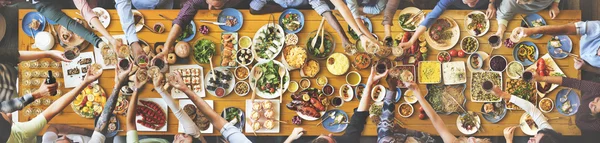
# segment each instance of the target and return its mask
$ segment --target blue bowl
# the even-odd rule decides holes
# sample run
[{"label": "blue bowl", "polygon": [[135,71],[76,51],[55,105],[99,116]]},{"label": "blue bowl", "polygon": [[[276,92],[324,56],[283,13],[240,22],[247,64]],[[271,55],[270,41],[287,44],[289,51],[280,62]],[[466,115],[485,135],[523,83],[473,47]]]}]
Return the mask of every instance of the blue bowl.
[{"label": "blue bowl", "polygon": [[[563,88],[557,93],[555,101],[556,109],[559,113],[565,116],[571,116],[575,114],[578,110],[579,106],[581,106],[579,95],[574,91],[569,92],[569,89]],[[567,94],[568,92],[567,98],[568,100],[566,101],[570,102],[572,107],[571,106],[572,111],[567,113],[562,110],[562,107],[564,103],[560,101],[560,98]]]},{"label": "blue bowl", "polygon": [[[354,93],[355,97],[355,100],[356,98],[359,102],[360,100],[362,95],[359,95],[363,93],[359,93],[357,89],[358,89],[359,86],[366,87],[366,85],[362,83],[358,84],[358,85],[354,87],[354,89],[355,95]],[[363,90],[364,92],[364,89]]]},{"label": "blue bowl", "polygon": [[[572,40],[566,35],[559,35],[557,36],[562,46],[563,47],[555,47],[550,44],[550,40],[547,45],[548,52],[550,55],[552,57],[556,59],[563,59],[569,56],[568,55],[567,53],[570,53],[572,50],[572,45],[573,47]],[[564,52],[568,52],[566,53],[560,53],[558,54],[554,52],[555,50],[555,48],[559,48],[563,49]]]},{"label": "blue bowl", "polygon": [[197,32],[198,31],[196,26],[193,20],[190,22],[190,23],[192,27],[193,30],[192,35],[187,35],[189,36],[183,39],[182,40],[182,41],[187,42],[191,41],[195,36]]},{"label": "blue bowl", "polygon": [[395,103],[398,103],[403,95],[403,93],[401,89],[402,88],[396,88],[397,92],[396,90],[395,100],[394,98]]},{"label": "blue bowl", "polygon": [[219,27],[223,30],[229,32],[236,32],[240,30],[243,24],[243,17],[242,13],[238,10],[233,8],[224,8],[218,16],[218,20],[217,21],[221,23],[225,23],[227,19],[227,16],[232,16],[236,18],[237,19],[237,23],[236,24],[232,26],[220,25]]},{"label": "blue bowl", "polygon": [[[542,21],[543,25],[547,25],[547,23],[543,18],[543,17],[535,13],[527,15],[524,19],[526,20],[528,25],[533,26],[532,23],[532,21],[536,20],[541,19],[541,23]],[[540,38],[544,35],[542,34],[534,34],[528,37],[531,37],[529,38],[538,39]],[[522,19],[521,21],[521,25],[525,25],[525,23]]]},{"label": "blue bowl", "polygon": [[[38,33],[41,32],[45,29],[46,23],[46,19],[41,13],[37,12],[29,12],[23,17],[22,24],[22,29],[26,35],[33,37]],[[40,26],[37,28],[39,29],[30,29],[29,26],[33,19],[37,19],[40,23]]]},{"label": "blue bowl", "polygon": [[513,54],[514,60],[519,62],[520,63],[524,66],[526,67],[531,65],[535,63],[535,61],[531,61],[526,59],[523,61],[522,61],[518,58],[518,54],[519,46],[523,44],[530,45],[534,46],[535,50],[534,57],[535,60],[539,59],[539,50],[537,46],[533,42],[529,41],[524,41],[515,45],[513,49]]},{"label": "blue bowl", "polygon": [[[304,16],[302,12],[296,9],[290,8],[291,9],[286,9],[286,10],[282,12],[279,18],[279,24],[283,29],[285,33],[289,33],[293,34],[297,33],[302,30],[305,24],[305,21]],[[296,14],[298,15],[298,19],[300,23],[300,27],[297,29],[293,31],[288,29],[284,26],[283,21],[286,18],[284,17],[288,14]]]},{"label": "blue bowl", "polygon": [[[504,100],[503,100],[499,102],[487,102],[482,105],[481,110],[482,115],[484,118],[486,120],[494,124],[499,122],[500,121],[506,116],[507,112],[506,105]],[[485,113],[484,109],[484,105],[486,104],[494,104],[494,106],[500,106],[500,108],[494,108],[497,110],[499,109],[503,111],[497,115],[497,117],[492,114],[489,114]]]},{"label": "blue bowl", "polygon": [[336,115],[341,114],[345,117],[343,122],[349,122],[350,120],[348,117],[347,113],[342,110],[337,109],[333,109],[328,111],[322,116],[321,120],[324,120],[322,124],[323,127],[327,130],[332,133],[338,133],[343,131],[347,128],[348,124],[335,124],[330,126],[330,124],[334,122],[334,119],[330,119],[329,114],[332,112],[336,112]]}]

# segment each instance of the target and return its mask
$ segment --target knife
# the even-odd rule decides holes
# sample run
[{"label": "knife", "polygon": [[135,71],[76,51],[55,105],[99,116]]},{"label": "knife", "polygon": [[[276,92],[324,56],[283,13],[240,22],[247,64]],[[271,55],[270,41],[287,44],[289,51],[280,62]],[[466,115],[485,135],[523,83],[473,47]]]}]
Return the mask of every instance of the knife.
[{"label": "knife", "polygon": [[199,21],[205,23],[210,23],[216,25],[226,25],[226,23],[215,22],[211,21],[201,20]]}]

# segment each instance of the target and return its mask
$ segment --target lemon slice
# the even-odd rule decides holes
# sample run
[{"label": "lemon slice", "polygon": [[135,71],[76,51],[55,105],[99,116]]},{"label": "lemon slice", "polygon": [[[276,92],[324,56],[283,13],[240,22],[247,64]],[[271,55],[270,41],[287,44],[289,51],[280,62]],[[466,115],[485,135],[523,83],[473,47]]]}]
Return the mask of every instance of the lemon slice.
[{"label": "lemon slice", "polygon": [[88,101],[94,101],[95,97],[93,96],[95,95],[89,94],[86,96]]},{"label": "lemon slice", "polygon": [[89,101],[87,103],[86,101],[86,106],[89,107],[93,106],[93,102]]},{"label": "lemon slice", "polygon": [[424,47],[428,44],[424,41],[422,42],[421,42],[418,44],[422,47]]},{"label": "lemon slice", "polygon": [[76,100],[72,102],[74,103],[73,104],[78,106],[79,105],[82,103],[82,100]]},{"label": "lemon slice", "polygon": [[422,47],[419,49],[421,53],[427,53],[428,50],[427,47]]},{"label": "lemon slice", "polygon": [[426,38],[424,34],[421,34],[418,38],[419,41],[426,41]]},{"label": "lemon slice", "polygon": [[310,100],[310,96],[308,94],[304,94],[302,97],[303,100],[305,101],[309,101]]},{"label": "lemon slice", "polygon": [[89,108],[87,107],[83,107],[81,111],[84,112],[88,112],[89,110]]},{"label": "lemon slice", "polygon": [[76,99],[77,100],[81,101],[83,98],[83,96],[81,94],[77,96]]},{"label": "lemon slice", "polygon": [[413,92],[410,90],[406,92],[405,93],[405,97],[412,97],[413,96]]},{"label": "lemon slice", "polygon": [[92,93],[92,92],[91,88],[86,88],[84,89],[82,94],[85,94],[83,95],[88,94]]}]

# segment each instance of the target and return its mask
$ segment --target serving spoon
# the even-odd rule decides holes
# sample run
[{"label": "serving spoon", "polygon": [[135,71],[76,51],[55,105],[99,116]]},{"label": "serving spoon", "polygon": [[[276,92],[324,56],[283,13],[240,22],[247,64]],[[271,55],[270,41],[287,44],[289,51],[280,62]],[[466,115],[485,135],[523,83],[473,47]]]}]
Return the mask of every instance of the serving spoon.
[{"label": "serving spoon", "polygon": [[279,72],[278,72],[280,76],[280,88],[282,92],[281,91],[282,95],[281,93],[279,100],[281,104],[282,102],[283,90],[283,83],[284,85],[283,77],[284,77],[286,72],[286,68],[282,66],[279,66]]},{"label": "serving spoon", "polygon": [[212,79],[215,80],[216,80],[216,74],[214,70],[213,64],[212,63],[212,59],[213,55],[210,55],[208,59],[209,59],[209,62],[212,74]]},{"label": "serving spoon", "polygon": [[251,102],[254,103],[255,95],[256,97],[256,92],[258,91],[257,88],[257,82],[263,74],[263,71],[262,73],[261,68],[256,68],[256,71],[253,73],[254,77],[254,90],[251,98]]},{"label": "serving spoon", "polygon": [[[324,19],[325,21],[324,16],[322,19],[319,27],[316,34],[315,33],[315,37],[316,37],[320,34],[319,33],[323,27]],[[317,38],[313,38],[310,45],[314,48],[317,41],[316,39]]]}]

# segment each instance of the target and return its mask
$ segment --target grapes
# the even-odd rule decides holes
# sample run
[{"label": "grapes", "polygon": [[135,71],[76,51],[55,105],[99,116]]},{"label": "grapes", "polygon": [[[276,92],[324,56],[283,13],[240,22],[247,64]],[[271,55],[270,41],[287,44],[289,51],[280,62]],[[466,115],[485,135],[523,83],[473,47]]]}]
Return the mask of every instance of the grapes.
[{"label": "grapes", "polygon": [[514,44],[515,43],[511,41],[510,38],[506,38],[508,39],[504,40],[504,45],[509,48],[513,48]]},{"label": "grapes", "polygon": [[205,35],[208,34],[209,31],[208,26],[204,25],[200,26],[200,30],[199,28],[200,33]]},{"label": "grapes", "polygon": [[300,125],[302,121],[300,117],[296,115],[297,116],[293,116],[292,121],[292,123],[296,125]]}]

